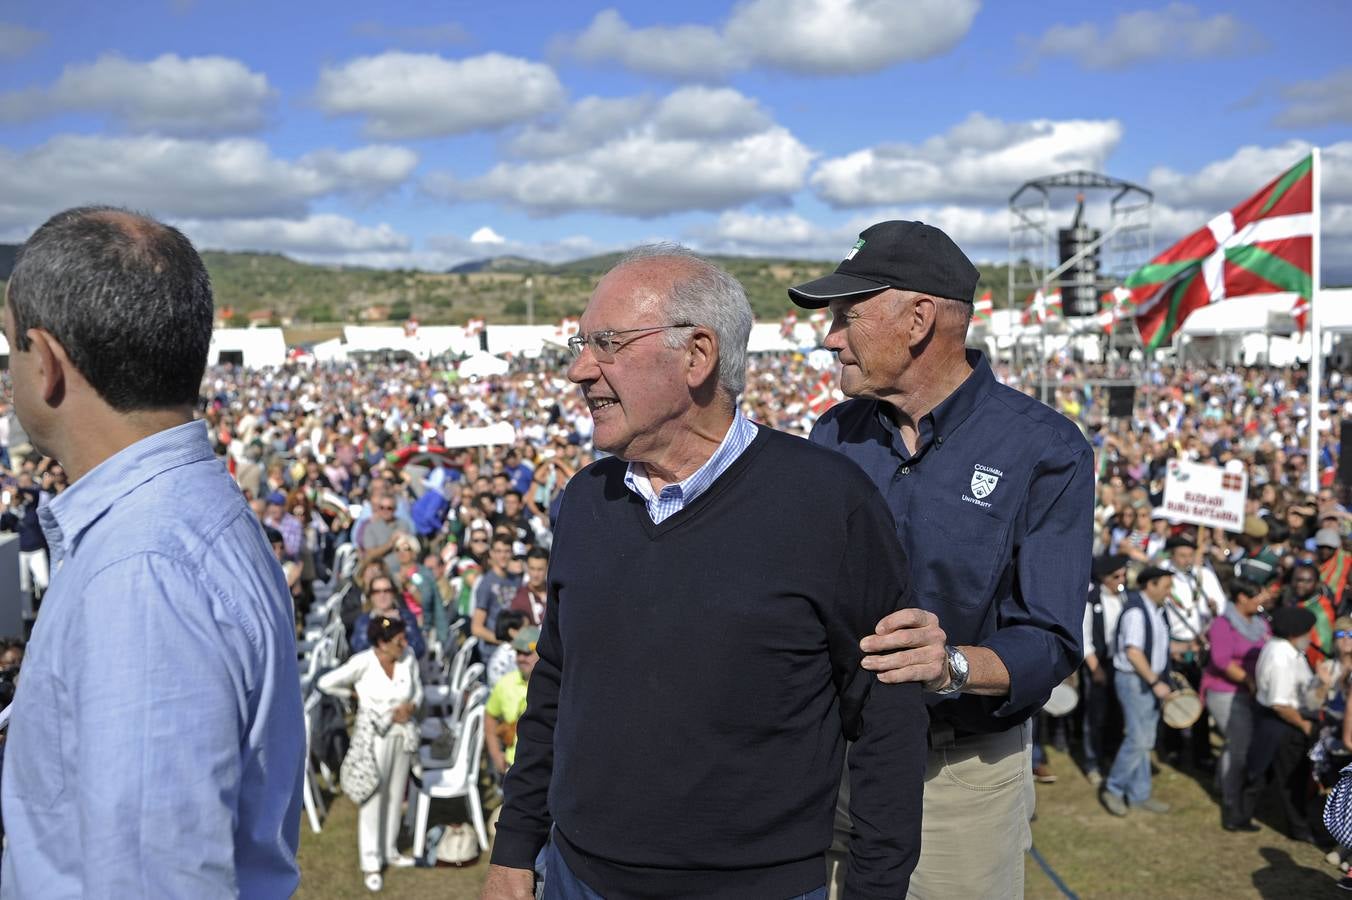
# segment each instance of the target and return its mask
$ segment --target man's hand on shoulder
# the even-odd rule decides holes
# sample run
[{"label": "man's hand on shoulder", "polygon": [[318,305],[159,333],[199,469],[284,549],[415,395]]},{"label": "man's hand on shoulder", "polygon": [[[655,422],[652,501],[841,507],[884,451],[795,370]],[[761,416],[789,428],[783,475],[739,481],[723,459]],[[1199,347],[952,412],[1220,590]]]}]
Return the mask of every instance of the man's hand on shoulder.
[{"label": "man's hand on shoulder", "polygon": [[534,871],[527,869],[517,869],[494,864],[490,866],[480,896],[480,900],[534,900]]},{"label": "man's hand on shoulder", "polygon": [[935,614],[919,608],[905,608],[891,613],[879,622],[874,633],[862,639],[859,646],[867,654],[861,664],[863,668],[875,673],[880,681],[887,683],[920,682],[926,690],[938,690],[947,684],[949,677],[945,651],[947,637]]}]

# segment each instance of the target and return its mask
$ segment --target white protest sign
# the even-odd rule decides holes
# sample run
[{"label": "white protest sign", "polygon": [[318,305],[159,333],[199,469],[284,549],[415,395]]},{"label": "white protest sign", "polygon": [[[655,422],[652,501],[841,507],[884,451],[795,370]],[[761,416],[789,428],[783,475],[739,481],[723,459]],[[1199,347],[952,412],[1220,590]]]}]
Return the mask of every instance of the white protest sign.
[{"label": "white protest sign", "polygon": [[1232,532],[1241,532],[1243,528],[1247,490],[1247,475],[1241,463],[1233,461],[1225,468],[1188,462],[1174,459],[1168,464],[1163,507],[1165,515],[1171,520],[1218,528]]}]

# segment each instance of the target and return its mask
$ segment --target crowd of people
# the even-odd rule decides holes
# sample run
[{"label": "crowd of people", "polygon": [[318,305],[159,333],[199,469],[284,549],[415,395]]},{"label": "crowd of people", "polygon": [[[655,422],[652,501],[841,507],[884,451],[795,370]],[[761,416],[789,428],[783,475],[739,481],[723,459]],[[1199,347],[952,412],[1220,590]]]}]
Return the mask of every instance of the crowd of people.
[{"label": "crowd of people", "polygon": [[[969,316],[951,305],[970,293],[976,277],[973,267],[969,284],[904,301],[926,310],[916,318],[932,331],[915,339],[919,347],[938,334],[957,348],[941,365],[908,376],[922,387],[929,384],[920,374],[947,373],[953,404],[918,406],[904,433],[852,442],[852,437],[884,426],[877,416],[824,415],[827,405],[816,401],[827,373],[811,368],[804,354],[775,354],[752,359],[728,385],[716,351],[703,357],[701,378],[716,380],[719,389],[706,397],[691,388],[693,418],[714,409],[724,432],[740,454],[759,440],[755,422],[838,446],[875,482],[897,481],[935,447],[987,396],[1000,396],[1018,422],[1045,427],[1047,438],[1015,462],[1046,481],[1037,489],[1046,494],[1039,523],[1017,515],[1024,556],[1015,561],[1011,543],[1003,548],[1022,578],[1035,585],[1062,547],[1084,545],[1085,552],[1063,571],[1092,571],[1092,579],[1074,580],[1087,599],[1081,630],[1084,656],[1066,663],[1080,698],[1074,716],[1038,715],[1031,772],[1044,783],[1056,779],[1040,747],[1045,739],[1070,745],[1087,778],[1101,787],[1104,807],[1113,815],[1169,812],[1151,792],[1151,750],[1174,763],[1214,771],[1223,828],[1250,831],[1263,793],[1275,792],[1292,838],[1319,840],[1314,806],[1323,788],[1331,787],[1352,752],[1352,718],[1344,715],[1352,677],[1352,559],[1346,485],[1337,480],[1340,420],[1352,417],[1352,393],[1338,371],[1330,372],[1324,391],[1327,413],[1312,412],[1302,372],[1198,366],[1177,369],[1153,364],[1131,374],[1137,384],[1132,415],[1109,416],[1107,381],[1121,381],[1124,366],[1088,366],[1061,359],[1019,370],[972,355],[973,366],[962,368],[962,339]],[[423,737],[416,724],[423,697],[420,664],[430,648],[452,649],[462,640],[474,638],[488,693],[485,718],[489,768],[498,776],[517,764],[518,724],[526,710],[527,683],[538,679],[541,643],[556,654],[561,640],[557,623],[548,616],[547,578],[560,550],[556,538],[565,488],[576,474],[612,449],[623,460],[644,462],[653,478],[630,485],[634,472],[616,464],[588,469],[622,485],[612,491],[595,476],[585,491],[570,492],[573,515],[584,501],[613,518],[611,503],[627,489],[643,498],[650,522],[608,521],[616,542],[631,541],[636,553],[662,533],[663,519],[697,497],[672,497],[667,491],[695,471],[660,479],[658,468],[671,444],[652,441],[650,458],[638,456],[633,442],[648,435],[640,429],[626,433],[606,411],[617,399],[588,389],[602,381],[599,362],[613,363],[623,330],[588,333],[571,361],[563,356],[516,360],[508,376],[461,380],[453,365],[402,362],[331,364],[252,372],[227,366],[210,368],[201,383],[198,417],[207,423],[203,438],[183,401],[184,385],[176,385],[166,433],[174,440],[132,471],[147,498],[157,488],[154,467],[172,468],[179,452],[205,464],[212,454],[224,464],[262,529],[235,530],[228,544],[244,559],[253,551],[253,530],[260,530],[281,573],[279,582],[259,585],[260,596],[276,588],[289,594],[297,638],[321,585],[333,583],[342,546],[357,556],[341,615],[351,656],[318,679],[317,690],[342,698],[358,698],[352,744],[374,761],[360,793],[360,865],[370,890],[381,888],[381,867],[413,864],[397,847],[399,812],[412,757]],[[1003,658],[979,643],[999,633],[994,616],[975,615],[970,607],[966,615],[945,607],[943,625],[958,646],[943,646],[944,660],[931,661],[942,675],[909,678],[936,694],[968,693],[931,709],[929,742],[1006,741],[992,756],[1028,771],[1019,716],[1011,729],[999,724],[998,697],[1014,710],[1029,701],[1026,673],[1045,664],[1046,651],[1069,653],[1076,637],[1058,620],[1041,635],[1022,635],[1037,646],[1022,646],[1006,633]],[[6,445],[8,429],[0,429],[0,450],[9,462],[0,480],[4,508],[0,528],[18,532],[25,617],[31,623],[41,612],[52,569],[42,519],[68,488],[65,469],[24,444]],[[1222,465],[1236,460],[1247,476],[1249,491],[1243,529],[1232,533],[1172,520],[1161,509],[1167,466],[1173,458]],[[938,473],[922,484],[893,488],[885,510],[854,472],[858,490],[879,510],[868,540],[886,547],[895,534],[887,516],[914,516],[906,551],[934,583],[915,588],[928,597],[938,596],[970,575],[946,562],[952,544],[928,508],[911,510],[925,495],[906,493],[944,486]],[[832,655],[822,672],[834,665],[842,703],[887,702],[920,709],[920,691],[885,693],[874,699],[856,676],[880,651],[933,646],[928,640],[908,643],[882,628],[859,648],[837,640],[842,633],[869,633],[873,624],[843,616],[827,623]],[[703,272],[704,262],[670,253],[632,262],[620,275],[654,279],[675,297],[686,267]],[[1045,526],[1061,495],[1084,482],[1084,510],[1067,510],[1058,524],[1073,523],[1090,503],[1088,451],[1091,446],[1097,475],[1092,523],[1072,534]],[[795,489],[820,492],[822,465],[840,466],[836,456],[811,457],[788,441],[770,451],[802,481]],[[988,465],[964,463],[951,471],[974,496],[961,495],[965,503],[984,508],[1006,471]],[[567,556],[571,576],[602,581],[612,575],[590,561],[600,549],[579,545],[581,531],[572,531]],[[525,822],[532,817],[517,810],[507,868],[528,867],[538,848]],[[514,440],[503,445],[458,447],[461,429],[504,422],[512,425]],[[876,573],[866,586],[874,604],[851,615],[884,610],[907,586],[900,569],[889,581]],[[131,508],[112,488],[119,470],[81,470],[85,484],[103,485],[105,506],[126,516]],[[1186,728],[1160,727],[1161,709],[1192,693],[1201,711]],[[855,708],[843,714],[847,733],[859,741],[919,740],[919,734],[851,732],[870,720]],[[988,580],[1003,585],[988,601],[1003,608],[1020,603],[1007,579],[995,579],[994,571],[971,574],[974,589],[985,592]],[[79,458],[76,424],[82,422],[82,407],[71,407],[53,434],[67,442],[65,459]],[[651,630],[629,634],[616,653],[652,646],[653,652],[671,652],[666,631],[659,642]],[[213,474],[219,467],[194,468],[197,491],[226,505]],[[943,802],[925,787],[926,828],[960,804]],[[1067,421],[1052,417],[1026,397],[1013,398],[997,381],[1033,397],[1045,392]],[[845,325],[832,331],[833,349],[858,357],[868,333],[861,325],[856,343],[843,344]],[[1016,427],[996,417],[999,410],[984,412],[982,442],[998,442],[1001,428]],[[602,611],[587,640],[609,640],[621,622],[606,620]],[[625,284],[617,275],[611,317],[633,311],[617,298],[643,285]],[[861,777],[877,779],[883,770],[867,751],[857,751]],[[895,634],[938,626],[931,612],[896,626]],[[5,642],[3,654],[17,668],[23,657],[22,634]],[[918,841],[895,856],[907,879],[919,853]],[[288,699],[268,712],[276,720],[298,719],[299,707]],[[1009,813],[1026,827],[1028,811],[1022,796],[1009,797]],[[537,729],[530,755],[539,782],[541,748],[550,742]],[[210,534],[211,504],[196,509],[193,527]],[[278,729],[269,738],[296,750],[296,729]],[[546,659],[543,678],[558,690],[558,658]],[[845,389],[857,397],[882,388],[859,382],[859,373]],[[708,532],[705,556],[717,546],[732,547],[721,532]],[[795,303],[822,306],[829,301],[811,292],[794,295]],[[694,323],[630,329],[649,333],[669,329],[702,329]],[[1321,435],[1316,454],[1309,457],[1307,434],[1312,427]],[[581,674],[613,687],[604,667]],[[777,869],[773,878],[802,879],[812,873]],[[835,788],[838,768],[824,774],[822,794]],[[781,528],[794,511],[786,508],[779,517],[757,512]],[[654,377],[642,383],[652,392],[674,389]],[[915,272],[906,268],[890,283],[896,292]],[[262,618],[246,627],[267,633],[274,623]],[[957,537],[981,545],[987,536],[973,531]],[[225,577],[231,565],[223,561],[207,580]],[[917,788],[925,765],[921,747],[914,781]],[[560,721],[569,739],[579,740],[575,725]],[[272,653],[264,642],[239,655]],[[835,759],[839,746],[822,746],[823,758]],[[712,679],[706,687],[726,691],[726,679]],[[1007,840],[1012,857],[1021,859],[1023,847]],[[985,525],[1009,537],[994,515]],[[917,814],[897,828],[920,828]],[[245,566],[251,572],[273,571],[270,564]],[[796,495],[788,491],[776,501],[790,506]],[[113,423],[116,407],[97,407]],[[73,554],[73,546],[57,548],[57,559]],[[760,572],[750,558],[739,573]],[[845,307],[852,323],[862,305]],[[658,579],[648,590],[665,591],[667,583]],[[767,696],[788,682],[764,685]],[[878,798],[860,795],[861,810]],[[221,734],[239,724],[220,720]],[[751,477],[744,462],[736,470],[739,477]],[[588,772],[605,768],[597,756]],[[563,690],[561,703],[579,702]],[[598,419],[611,430],[602,440]],[[702,577],[725,578],[726,573],[705,572]],[[40,742],[28,738],[30,757]],[[884,803],[894,813],[906,804]],[[1319,488],[1308,491],[1312,471]],[[89,588],[72,580],[70,591]],[[587,805],[574,798],[577,815]],[[565,866],[566,852],[551,863]],[[850,533],[836,536],[848,547]],[[718,460],[714,446],[704,458]],[[851,870],[855,879],[874,875]],[[723,472],[737,464],[725,459]],[[173,577],[200,577],[195,571]],[[253,737],[265,744],[263,730]]]}]

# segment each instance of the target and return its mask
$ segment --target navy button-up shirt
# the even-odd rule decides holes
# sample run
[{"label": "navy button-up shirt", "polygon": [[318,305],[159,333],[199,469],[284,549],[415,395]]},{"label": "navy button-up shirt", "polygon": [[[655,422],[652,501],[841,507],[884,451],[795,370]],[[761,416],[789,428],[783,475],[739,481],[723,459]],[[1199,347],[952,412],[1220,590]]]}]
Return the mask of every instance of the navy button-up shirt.
[{"label": "navy button-up shirt", "polygon": [[951,644],[985,647],[998,654],[1011,675],[1009,696],[930,695],[932,718],[968,732],[996,732],[1018,724],[1040,708],[1055,686],[1082,662],[1082,626],[1092,550],[1093,458],[1090,446],[1073,423],[1044,404],[996,382],[983,353],[967,351],[974,372],[952,394],[919,421],[915,453],[908,452],[887,405],[872,399],[853,399],[828,410],[814,426],[811,440],[838,450],[859,464],[885,496],[910,565],[915,604],[937,614]]}]

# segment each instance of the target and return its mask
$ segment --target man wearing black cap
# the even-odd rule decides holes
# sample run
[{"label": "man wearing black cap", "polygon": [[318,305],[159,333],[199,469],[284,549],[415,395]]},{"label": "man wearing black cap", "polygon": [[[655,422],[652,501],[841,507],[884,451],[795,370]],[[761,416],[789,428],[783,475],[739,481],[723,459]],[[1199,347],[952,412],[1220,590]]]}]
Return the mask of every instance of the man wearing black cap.
[{"label": "man wearing black cap", "polygon": [[1233,827],[1247,831],[1258,800],[1268,785],[1277,784],[1288,825],[1288,836],[1295,840],[1310,841],[1311,834],[1306,814],[1309,779],[1306,752],[1313,729],[1313,711],[1307,708],[1306,692],[1314,677],[1304,654],[1315,619],[1313,613],[1303,607],[1281,607],[1274,612],[1272,622],[1273,635],[1260,654],[1256,671],[1256,717],[1247,762],[1246,784],[1241,798],[1240,821]]},{"label": "man wearing black cap", "polygon": [[1115,691],[1123,712],[1125,734],[1101,794],[1102,803],[1114,816],[1128,815],[1128,806],[1156,813],[1166,813],[1170,807],[1152,796],[1150,752],[1155,743],[1160,714],[1160,704],[1171,692],[1169,679],[1169,633],[1162,609],[1172,586],[1172,574],[1157,567],[1146,567],[1137,576],[1137,591],[1131,593],[1119,621],[1113,665],[1116,671]]},{"label": "man wearing black cap", "polygon": [[[1197,566],[1197,542],[1191,534],[1183,533],[1169,538],[1164,546],[1168,557],[1159,566],[1174,574],[1171,593],[1165,604],[1165,613],[1170,626],[1172,669],[1183,675],[1193,689],[1198,689],[1201,681],[1203,652],[1207,644],[1206,634],[1211,622],[1223,614],[1228,603],[1216,575],[1206,566]],[[1203,770],[1214,768],[1211,747],[1209,717],[1203,714],[1190,730],[1191,756],[1194,767]],[[1184,738],[1184,731],[1169,729],[1164,733],[1163,750],[1170,757],[1176,759],[1181,755]]]},{"label": "man wearing black cap", "polygon": [[1027,721],[1082,659],[1080,640],[1092,541],[1093,453],[1077,428],[1060,414],[996,382],[984,355],[964,348],[979,272],[944,232],[919,222],[888,221],[867,228],[832,275],[788,290],[792,301],[807,309],[829,308],[834,318],[824,345],[840,356],[842,391],[853,399],[828,410],[813,429],[812,440],[843,452],[865,471],[886,497],[911,567],[917,608],[890,615],[860,644],[881,681],[920,681],[928,689],[932,720],[920,861],[911,881],[912,896],[1009,896],[1021,889],[1033,797]]},{"label": "man wearing black cap", "polygon": [[1108,554],[1094,558],[1092,566],[1093,581],[1088,591],[1082,636],[1085,658],[1080,695],[1083,726],[1083,752],[1086,777],[1095,787],[1100,786],[1122,732],[1121,711],[1115,695],[1113,659],[1118,624],[1123,608],[1128,557],[1123,554]]}]

